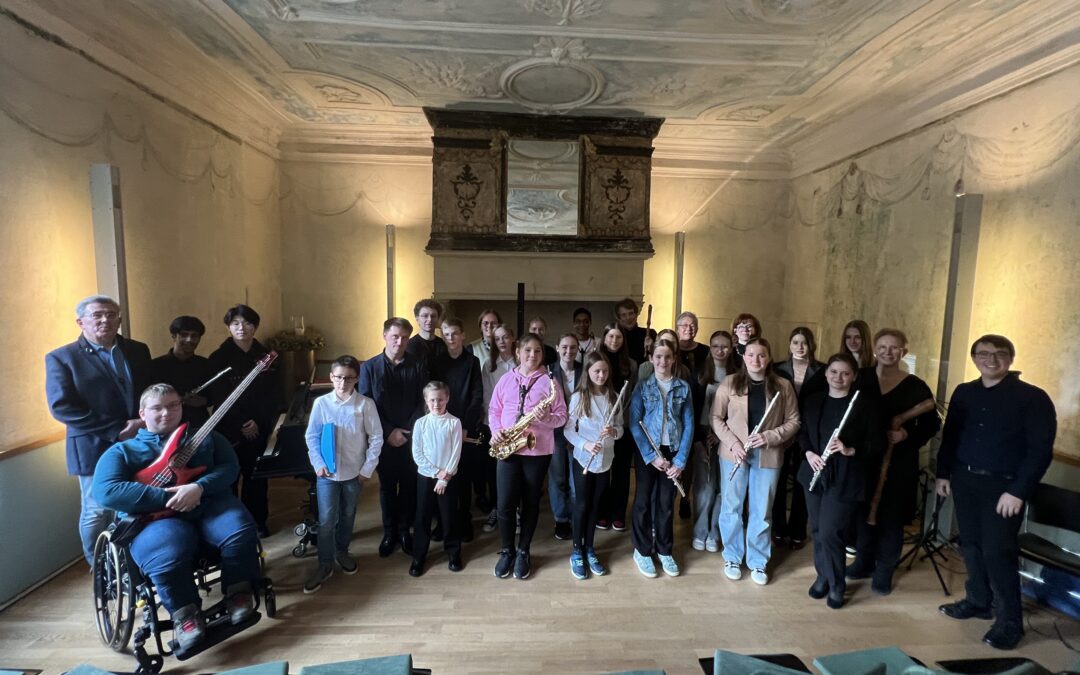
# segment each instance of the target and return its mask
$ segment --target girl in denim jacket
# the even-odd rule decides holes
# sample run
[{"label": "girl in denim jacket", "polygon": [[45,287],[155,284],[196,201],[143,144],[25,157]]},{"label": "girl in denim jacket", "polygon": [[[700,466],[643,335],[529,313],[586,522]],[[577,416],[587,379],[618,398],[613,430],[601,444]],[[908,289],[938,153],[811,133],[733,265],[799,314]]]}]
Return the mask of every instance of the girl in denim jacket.
[{"label": "girl in denim jacket", "polygon": [[632,523],[635,562],[640,572],[647,577],[656,577],[657,573],[652,557],[655,549],[665,574],[678,577],[680,570],[673,556],[673,515],[676,484],[688,460],[694,432],[692,397],[689,384],[675,375],[676,359],[675,345],[666,340],[659,340],[652,355],[653,374],[635,387],[630,410],[630,428],[639,451],[635,458],[637,492],[634,501]]}]

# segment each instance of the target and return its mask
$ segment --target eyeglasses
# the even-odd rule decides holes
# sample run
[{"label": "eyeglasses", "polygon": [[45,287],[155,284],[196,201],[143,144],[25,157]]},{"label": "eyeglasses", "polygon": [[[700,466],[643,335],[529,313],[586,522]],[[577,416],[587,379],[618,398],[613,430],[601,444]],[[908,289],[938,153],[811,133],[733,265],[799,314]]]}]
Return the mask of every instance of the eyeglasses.
[{"label": "eyeglasses", "polygon": [[1009,351],[1004,350],[1000,350],[996,351],[979,351],[974,353],[975,358],[982,361],[988,361],[992,359],[1000,360],[1004,360],[1010,357]]},{"label": "eyeglasses", "polygon": [[162,412],[164,410],[176,410],[182,407],[182,402],[178,400],[167,404],[157,404],[146,407],[145,410],[154,414]]},{"label": "eyeglasses", "polygon": [[347,376],[335,375],[331,375],[330,378],[332,381],[339,382],[353,382],[358,381],[358,377]]},{"label": "eyeglasses", "polygon": [[118,318],[119,313],[115,311],[97,311],[85,314],[83,318],[90,318],[94,320],[106,319],[111,320]]}]

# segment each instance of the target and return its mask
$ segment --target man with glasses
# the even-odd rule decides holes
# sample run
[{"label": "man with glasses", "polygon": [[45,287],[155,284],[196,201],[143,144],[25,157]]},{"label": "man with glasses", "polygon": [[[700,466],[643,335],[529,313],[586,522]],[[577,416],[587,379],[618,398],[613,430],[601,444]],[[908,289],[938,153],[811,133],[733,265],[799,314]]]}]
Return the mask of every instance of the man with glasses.
[{"label": "man with glasses", "polygon": [[1003,335],[983,335],[971,346],[971,355],[981,378],[958,386],[952,396],[938,458],[937,492],[942,498],[953,494],[962,550],[968,574],[965,599],[939,607],[942,613],[954,619],[994,619],[994,623],[983,639],[989,646],[1006,650],[1015,648],[1024,635],[1018,569],[1019,550],[1017,541],[1025,501],[1030,498],[1050,464],[1056,431],[1056,409],[1044,390],[1020,380],[1018,372],[1009,370],[1015,356],[1015,346]]},{"label": "man with glasses", "polygon": [[76,307],[76,323],[82,332],[78,339],[46,355],[46,394],[52,417],[66,425],[66,452],[68,473],[78,477],[81,495],[80,534],[85,559],[92,565],[93,548],[97,537],[111,522],[113,514],[96,500],[92,493],[93,474],[99,458],[114,443],[132,438],[144,425],[138,414],[138,396],[147,385],[151,361],[148,345],[119,336],[120,308],[117,302],[108,296],[94,295],[81,300]]}]

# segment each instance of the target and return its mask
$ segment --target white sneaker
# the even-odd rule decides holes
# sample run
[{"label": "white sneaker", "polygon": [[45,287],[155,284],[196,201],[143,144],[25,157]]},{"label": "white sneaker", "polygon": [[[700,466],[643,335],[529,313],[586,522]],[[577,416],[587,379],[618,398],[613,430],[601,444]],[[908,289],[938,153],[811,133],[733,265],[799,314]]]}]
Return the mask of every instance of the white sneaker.
[{"label": "white sneaker", "polygon": [[769,582],[769,578],[765,570],[760,568],[758,569],[753,569],[751,572],[751,578],[754,583],[764,586]]},{"label": "white sneaker", "polygon": [[704,540],[697,538],[693,538],[691,544],[693,549],[699,551],[704,551],[706,547],[706,543]]},{"label": "white sneaker", "polygon": [[719,551],[719,546],[718,542],[714,539],[706,539],[704,543],[706,551],[715,553]]},{"label": "white sneaker", "polygon": [[680,570],[673,556],[658,554],[658,557],[661,563],[661,566],[665,574],[670,577],[676,577],[680,575]]},{"label": "white sneaker", "polygon": [[742,576],[741,565],[738,563],[729,561],[725,561],[724,569],[724,573],[727,578],[731,580],[739,580]]}]

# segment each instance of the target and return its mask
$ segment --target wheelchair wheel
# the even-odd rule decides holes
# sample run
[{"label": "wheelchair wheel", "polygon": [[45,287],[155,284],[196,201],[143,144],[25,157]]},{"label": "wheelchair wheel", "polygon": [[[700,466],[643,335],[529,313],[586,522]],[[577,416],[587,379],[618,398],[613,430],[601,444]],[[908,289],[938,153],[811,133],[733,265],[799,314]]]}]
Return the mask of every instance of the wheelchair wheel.
[{"label": "wheelchair wheel", "polygon": [[112,530],[107,530],[99,535],[95,543],[92,572],[96,622],[101,640],[107,646],[116,651],[123,651],[129,642],[134,625],[136,604],[135,594],[127,551],[112,542]]},{"label": "wheelchair wheel", "polygon": [[276,593],[272,588],[269,588],[264,591],[263,603],[267,618],[274,618],[276,614]]},{"label": "wheelchair wheel", "polygon": [[304,557],[307,549],[306,545],[302,544],[298,544],[292,549],[292,553],[293,557],[300,558]]},{"label": "wheelchair wheel", "polygon": [[298,537],[302,537],[306,535],[308,529],[306,523],[300,523],[294,527],[294,535]]}]

